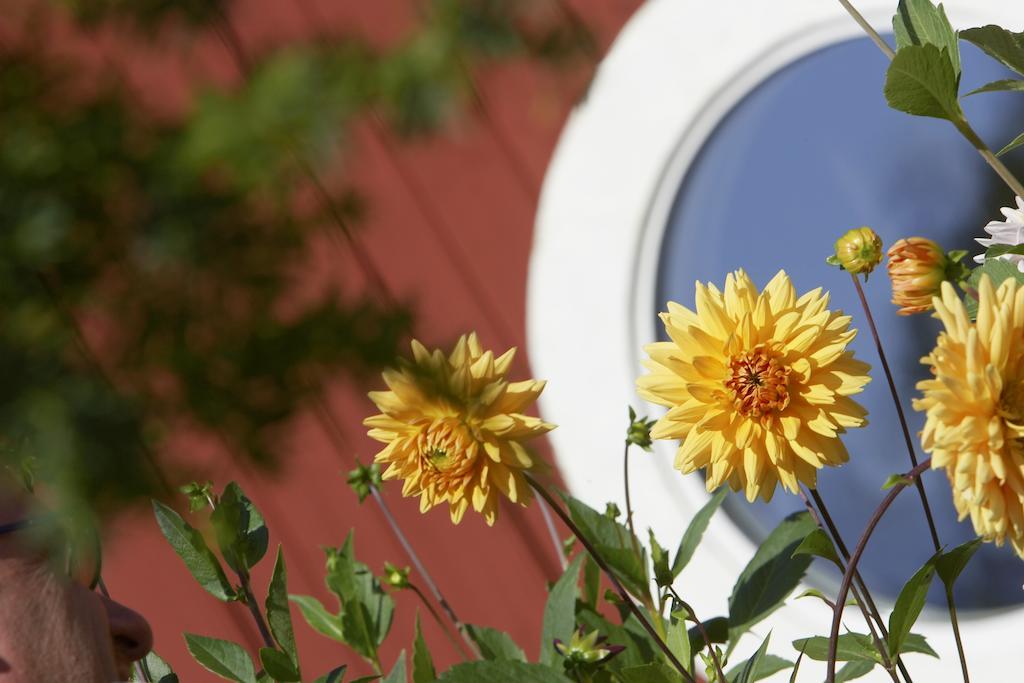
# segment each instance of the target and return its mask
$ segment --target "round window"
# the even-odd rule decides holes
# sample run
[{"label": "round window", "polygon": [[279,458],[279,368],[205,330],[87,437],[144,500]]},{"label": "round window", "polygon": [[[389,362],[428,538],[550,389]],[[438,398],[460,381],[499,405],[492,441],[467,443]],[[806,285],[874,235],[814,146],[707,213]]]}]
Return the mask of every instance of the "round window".
[{"label": "round window", "polygon": [[[849,228],[868,224],[889,244],[904,236],[923,235],[937,240],[946,248],[979,251],[972,239],[1013,197],[975,152],[941,121],[914,119],[887,107],[882,94],[884,58],[868,39],[853,39],[821,49],[781,69],[744,97],[719,123],[695,157],[678,190],[663,239],[657,278],[657,300],[661,308],[668,299],[692,306],[695,279],[723,284],[725,273],[742,266],[760,286],[784,265],[800,293],[821,285],[832,291],[832,307],[846,310],[861,329],[854,345],[858,357],[873,365],[873,381],[858,399],[869,411],[870,427],[852,430],[843,438],[852,457],[841,469],[828,468],[819,475],[819,489],[846,540],[852,545],[873,511],[863,503],[878,498],[880,484],[888,474],[908,470],[909,463],[896,413],[856,296],[848,276],[824,263],[835,238]],[[904,582],[934,551],[917,494],[902,495],[876,532],[860,565],[867,584],[893,600]],[[897,317],[885,273],[876,271],[865,286],[912,431],[916,433],[924,420],[910,408],[916,382],[928,373],[917,361],[931,350],[940,324],[929,316]],[[998,607],[1024,602],[1024,564],[1008,549],[984,545],[956,586],[958,606],[965,609]],[[1022,110],[1017,99],[984,96],[964,101],[970,117],[989,140],[1006,141],[1019,133]],[[799,498],[780,493],[769,503],[747,504],[743,496],[733,495],[725,509],[757,543],[786,515],[801,508]],[[942,542],[952,547],[975,536],[968,520],[958,524],[945,477],[935,475],[924,478]],[[1010,75],[974,49],[964,49],[965,72],[979,82],[962,84],[963,91]],[[928,600],[942,606],[946,603],[937,581]]]}]

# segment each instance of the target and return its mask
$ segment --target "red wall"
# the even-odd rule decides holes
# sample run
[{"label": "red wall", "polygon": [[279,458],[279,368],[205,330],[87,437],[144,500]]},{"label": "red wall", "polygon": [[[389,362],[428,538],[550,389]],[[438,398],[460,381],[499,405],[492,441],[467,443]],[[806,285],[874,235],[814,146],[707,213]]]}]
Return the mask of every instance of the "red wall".
[{"label": "red wall", "polygon": [[[597,49],[578,64],[558,73],[525,61],[492,66],[474,76],[482,107],[472,107],[436,138],[410,144],[398,141],[373,121],[358,125],[344,180],[355,184],[369,200],[369,212],[359,235],[371,259],[397,297],[415,302],[418,337],[429,344],[446,345],[464,331],[476,329],[487,347],[521,349],[514,374],[522,378],[530,373],[525,351],[525,290],[534,212],[543,175],[566,115],[585,89],[595,63],[639,2],[635,0],[548,0],[584,23],[596,35]],[[369,501],[361,507],[343,479],[355,455],[367,460],[377,449],[365,436],[360,420],[374,411],[362,391],[339,383],[329,396],[330,407],[345,431],[342,444],[333,444],[312,414],[299,419],[279,474],[262,477],[238,467],[214,447],[188,446],[219,485],[236,478],[268,518],[272,544],[284,543],[292,593],[314,594],[330,607],[335,605],[322,583],[323,545],[338,545],[354,527],[358,557],[379,572],[385,560],[401,565],[410,564],[377,508]],[[399,485],[385,486],[385,497],[457,613],[467,622],[506,628],[531,656],[537,656],[546,583],[559,575],[558,561],[536,506],[526,509],[505,507],[493,529],[470,513],[459,527],[452,526],[443,507],[421,516],[416,500],[401,499]],[[145,613],[154,627],[157,649],[187,681],[214,679],[190,660],[181,637],[183,630],[240,641],[255,652],[259,639],[243,605],[222,605],[195,585],[157,530],[150,514],[144,510],[118,522],[108,535],[105,576],[113,596]],[[191,46],[171,37],[153,45],[137,44],[111,31],[88,37],[67,34],[61,49],[126,77],[142,106],[171,117],[186,108],[196,80],[230,83],[239,77],[227,52],[213,35]],[[232,18],[246,50],[254,54],[291,40],[356,33],[382,45],[400,38],[415,25],[415,5],[408,0],[237,0]],[[341,662],[350,664],[350,671],[370,673],[358,656],[312,632],[293,609],[299,648],[310,680]],[[363,287],[348,250],[326,240],[311,246],[309,278],[311,288],[339,278],[350,287]],[[383,656],[388,667],[401,648],[410,648],[417,603],[413,595],[397,595],[396,620]],[[457,655],[434,624],[424,621],[425,637],[441,666],[457,661]],[[271,561],[254,577],[258,592],[265,588]]]}]

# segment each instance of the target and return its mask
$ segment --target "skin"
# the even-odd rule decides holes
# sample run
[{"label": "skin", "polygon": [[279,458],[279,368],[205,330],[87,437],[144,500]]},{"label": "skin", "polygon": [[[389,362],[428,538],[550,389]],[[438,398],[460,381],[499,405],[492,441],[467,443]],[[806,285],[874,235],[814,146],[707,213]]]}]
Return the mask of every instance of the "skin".
[{"label": "skin", "polygon": [[[103,683],[129,680],[133,662],[145,656],[152,648],[152,633],[148,622],[138,613],[54,572],[52,564],[35,548],[27,545],[18,533],[0,535],[0,683],[37,683],[41,681],[77,681]],[[0,525],[26,517],[27,504],[9,489],[0,488]]]}]

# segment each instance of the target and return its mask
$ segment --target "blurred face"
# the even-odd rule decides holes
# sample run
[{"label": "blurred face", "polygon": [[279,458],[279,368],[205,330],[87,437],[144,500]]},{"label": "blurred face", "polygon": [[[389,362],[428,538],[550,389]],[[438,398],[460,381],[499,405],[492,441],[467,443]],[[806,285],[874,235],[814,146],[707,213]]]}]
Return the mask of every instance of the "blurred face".
[{"label": "blurred face", "polygon": [[[37,683],[41,681],[76,681],[99,683],[129,680],[133,662],[145,656],[152,647],[152,636],[149,625],[143,617],[130,609],[54,572],[54,565],[27,544],[14,533],[0,535],[0,683]],[[24,508],[9,501],[0,504],[0,525],[24,518]]]}]

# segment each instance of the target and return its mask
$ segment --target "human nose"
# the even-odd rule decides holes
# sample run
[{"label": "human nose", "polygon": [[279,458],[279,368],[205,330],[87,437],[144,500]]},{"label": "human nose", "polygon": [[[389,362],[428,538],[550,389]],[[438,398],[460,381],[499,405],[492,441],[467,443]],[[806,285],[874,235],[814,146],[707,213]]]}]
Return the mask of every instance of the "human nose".
[{"label": "human nose", "polygon": [[115,655],[121,662],[129,663],[142,659],[151,651],[153,644],[153,637],[150,625],[142,615],[120,603],[101,596],[107,614],[110,632],[114,647]]}]

